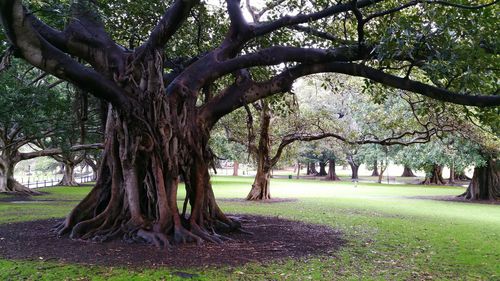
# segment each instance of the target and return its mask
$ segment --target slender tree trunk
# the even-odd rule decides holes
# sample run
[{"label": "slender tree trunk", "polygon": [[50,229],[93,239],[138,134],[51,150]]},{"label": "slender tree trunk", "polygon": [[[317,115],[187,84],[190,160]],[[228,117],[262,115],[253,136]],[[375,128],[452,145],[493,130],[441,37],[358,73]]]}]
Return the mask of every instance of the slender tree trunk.
[{"label": "slender tree trunk", "polygon": [[234,161],[233,166],[233,176],[238,176],[239,168],[239,163],[238,161]]},{"label": "slender tree trunk", "polygon": [[411,169],[411,168],[405,165],[404,168],[403,172],[401,176],[402,177],[416,177],[412,170]]},{"label": "slender tree trunk", "polygon": [[95,181],[98,177],[98,166],[100,166],[100,163],[96,163],[91,159],[86,158],[85,161],[86,164],[91,167],[93,173],[93,177],[92,180]]},{"label": "slender tree trunk", "polygon": [[34,191],[23,185],[14,179],[14,169],[17,162],[10,159],[2,158],[0,160],[0,193],[8,193],[15,194],[30,195],[39,194],[38,192]]},{"label": "slender tree trunk", "polygon": [[326,178],[327,180],[336,181],[340,181],[340,178],[336,175],[335,164],[335,159],[332,158],[328,160],[329,166],[328,174]]},{"label": "slender tree trunk", "polygon": [[359,178],[358,173],[359,169],[359,165],[354,161],[352,156],[350,154],[347,158],[347,161],[350,167],[352,172],[351,175],[351,179],[357,179]]},{"label": "slender tree trunk", "polygon": [[297,161],[297,174],[296,176],[298,180],[300,177],[301,165],[300,161]]},{"label": "slender tree trunk", "polygon": [[455,182],[455,171],[453,163],[450,167],[450,176],[448,182],[450,184],[454,184]]},{"label": "slender tree trunk", "polygon": [[372,176],[379,176],[378,166],[377,161],[374,161],[373,165],[373,169],[371,177]]},{"label": "slender tree trunk", "polygon": [[76,164],[72,162],[65,162],[64,165],[63,173],[63,177],[59,183],[58,184],[58,185],[63,186],[79,186],[79,185],[75,179],[74,176],[74,171]]},{"label": "slender tree trunk", "polygon": [[443,178],[442,173],[442,166],[436,164],[434,165],[433,165],[432,169],[429,174],[428,172],[425,179],[422,183],[423,184],[431,184],[442,185],[446,184],[446,183]]},{"label": "slender tree trunk", "polygon": [[269,170],[263,167],[259,167],[253,183],[252,188],[246,198],[248,200],[264,200],[271,199],[270,190],[270,181],[271,175]]},{"label": "slender tree trunk", "polygon": [[306,175],[310,175],[311,174],[310,163],[311,162],[307,162],[306,167]]},{"label": "slender tree trunk", "polygon": [[262,101],[260,129],[260,137],[256,155],[257,165],[257,173],[255,177],[254,182],[250,191],[245,200],[264,200],[271,199],[270,190],[270,182],[272,165],[271,164],[270,154],[271,142],[269,134],[269,129],[271,117],[270,110],[266,102]]},{"label": "slender tree trunk", "polygon": [[326,168],[327,162],[323,162],[321,161],[319,162],[320,168],[320,170],[318,174],[320,176],[325,176],[327,175]]},{"label": "slender tree trunk", "polygon": [[382,183],[384,173],[388,166],[388,164],[387,162],[385,166],[382,160],[380,163],[380,173],[378,174],[378,178],[377,182],[380,183]]},{"label": "slender tree trunk", "polygon": [[482,167],[476,167],[474,170],[473,177],[468,187],[467,191],[464,194],[460,195],[466,199],[473,200],[500,200],[500,160],[493,159],[489,159],[486,165]]}]

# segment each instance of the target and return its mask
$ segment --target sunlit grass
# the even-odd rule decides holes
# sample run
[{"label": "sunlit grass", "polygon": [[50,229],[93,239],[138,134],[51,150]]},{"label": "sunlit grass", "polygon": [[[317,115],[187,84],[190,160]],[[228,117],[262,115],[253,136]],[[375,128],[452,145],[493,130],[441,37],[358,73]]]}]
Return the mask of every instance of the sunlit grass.
[{"label": "sunlit grass", "polygon": [[[423,280],[427,279],[454,280],[500,280],[500,205],[492,205],[442,201],[418,198],[422,196],[455,196],[463,192],[464,188],[402,185],[386,185],[358,183],[356,187],[352,181],[334,182],[303,180],[273,179],[271,187],[272,196],[276,198],[294,198],[299,201],[268,204],[219,200],[222,209],[229,213],[245,213],[269,215],[327,225],[342,230],[348,242],[335,257],[312,257],[300,260],[268,261],[265,265],[251,264],[235,268],[207,268],[186,270],[196,275],[194,280],[369,280]],[[175,269],[134,270],[123,268],[69,265],[52,262],[0,260],[0,280],[17,280],[21,279],[40,280],[75,279],[86,277],[97,280],[176,280]],[[87,187],[68,188],[45,188],[49,194],[33,198],[59,201],[14,203],[0,202],[0,223],[56,217],[62,217],[91,189]],[[213,177],[212,182],[217,199],[243,198],[250,189],[252,177]]]}]

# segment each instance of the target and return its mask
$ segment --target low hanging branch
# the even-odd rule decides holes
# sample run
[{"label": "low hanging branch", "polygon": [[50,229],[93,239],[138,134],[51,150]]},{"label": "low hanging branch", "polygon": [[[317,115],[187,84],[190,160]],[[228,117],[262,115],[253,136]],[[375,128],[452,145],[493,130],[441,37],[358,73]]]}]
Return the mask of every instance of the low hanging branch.
[{"label": "low hanging branch", "polygon": [[103,149],[104,145],[101,143],[96,143],[92,144],[85,144],[77,145],[73,146],[66,150],[64,150],[60,148],[54,148],[41,150],[37,151],[21,153],[19,154],[21,160],[25,160],[46,156],[52,156],[64,153],[64,151],[70,151],[72,152],[93,149]]}]

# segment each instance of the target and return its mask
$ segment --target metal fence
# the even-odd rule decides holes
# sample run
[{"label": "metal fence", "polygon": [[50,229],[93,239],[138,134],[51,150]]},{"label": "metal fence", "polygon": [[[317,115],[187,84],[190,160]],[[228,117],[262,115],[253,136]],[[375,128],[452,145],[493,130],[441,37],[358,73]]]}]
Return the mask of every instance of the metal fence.
[{"label": "metal fence", "polygon": [[[27,180],[23,179],[22,178],[19,182],[25,186],[32,189],[47,187],[56,186],[61,181],[62,177],[60,178],[45,179],[41,180],[37,178],[32,178],[28,177]],[[83,183],[90,182],[94,180],[94,176],[91,174],[92,175],[88,175],[76,177],[75,176],[75,180],[79,183]]]}]

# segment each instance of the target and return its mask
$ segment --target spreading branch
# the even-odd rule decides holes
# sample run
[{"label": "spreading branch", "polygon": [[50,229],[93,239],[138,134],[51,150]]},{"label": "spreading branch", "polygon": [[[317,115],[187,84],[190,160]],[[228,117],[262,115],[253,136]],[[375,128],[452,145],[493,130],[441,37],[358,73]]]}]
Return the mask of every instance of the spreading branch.
[{"label": "spreading branch", "polygon": [[52,156],[56,155],[61,154],[65,151],[69,151],[73,152],[78,151],[94,149],[103,149],[104,145],[101,143],[96,143],[92,144],[85,144],[77,145],[73,146],[66,150],[59,148],[46,149],[32,152],[20,153],[20,160],[26,160],[39,157],[46,156]]}]

